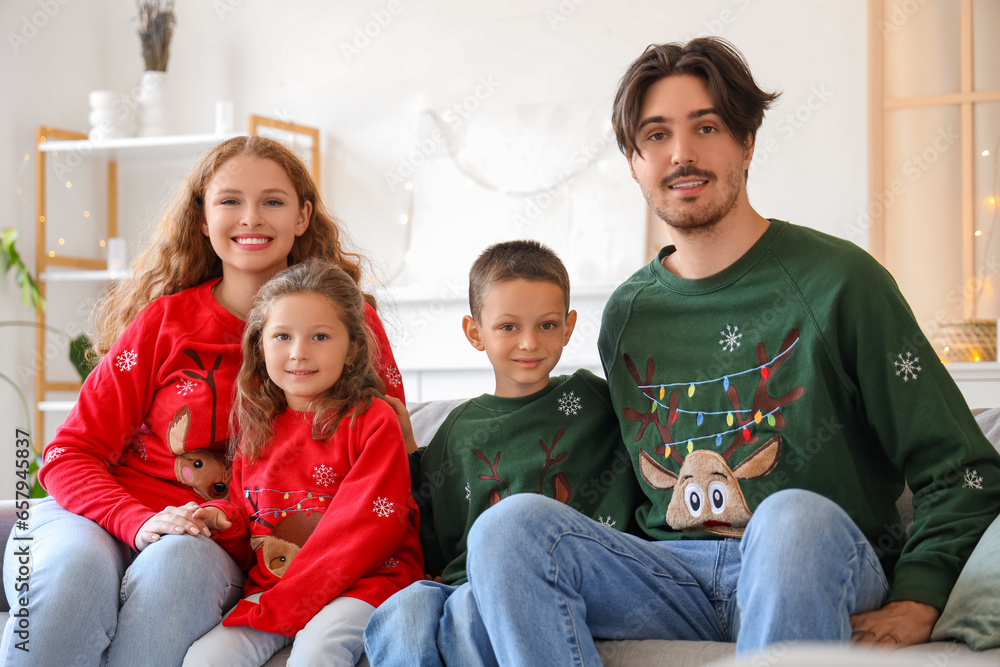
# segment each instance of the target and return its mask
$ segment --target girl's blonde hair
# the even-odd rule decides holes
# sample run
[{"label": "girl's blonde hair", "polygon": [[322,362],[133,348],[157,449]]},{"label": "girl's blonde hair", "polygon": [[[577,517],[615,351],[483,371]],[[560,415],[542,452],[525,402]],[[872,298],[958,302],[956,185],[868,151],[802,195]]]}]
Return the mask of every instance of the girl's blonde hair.
[{"label": "girl's blonde hair", "polygon": [[[208,151],[190,171],[175,198],[159,222],[149,243],[135,261],[132,278],[114,285],[94,310],[97,333],[93,351],[96,360],[104,355],[129,323],[150,303],[159,296],[172,294],[222,275],[222,263],[202,230],[206,189],[217,172],[231,158],[243,155],[271,160],[281,167],[293,183],[301,208],[307,200],[312,203],[312,212],[307,230],[294,241],[289,257],[290,265],[315,257],[327,260],[342,268],[357,285],[361,281],[362,257],[341,247],[340,230],[336,220],[323,205],[318,189],[301,159],[278,141],[258,136],[240,136],[224,141]],[[365,299],[374,307],[374,298],[366,294]]]},{"label": "girl's blonde hair", "polygon": [[237,450],[248,460],[259,459],[273,434],[273,421],[287,406],[284,392],[268,376],[263,349],[263,331],[274,304],[279,298],[300,294],[316,294],[328,300],[335,308],[348,332],[350,343],[350,353],[342,373],[335,384],[316,398],[309,409],[316,410],[311,433],[315,439],[324,440],[333,435],[342,419],[353,409],[352,419],[366,411],[374,398],[383,395],[384,385],[376,370],[374,359],[380,355],[366,321],[363,295],[352,276],[333,263],[311,259],[284,270],[263,286],[249,315],[242,343],[243,363],[237,379],[236,397],[231,417],[232,432],[237,435],[230,442],[230,455],[234,456]]}]

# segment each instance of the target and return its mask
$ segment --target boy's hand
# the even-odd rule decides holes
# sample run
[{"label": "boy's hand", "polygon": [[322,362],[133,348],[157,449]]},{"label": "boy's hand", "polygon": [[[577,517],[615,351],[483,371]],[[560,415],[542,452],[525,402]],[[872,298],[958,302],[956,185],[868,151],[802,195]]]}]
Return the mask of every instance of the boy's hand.
[{"label": "boy's hand", "polygon": [[201,507],[192,514],[197,519],[201,519],[207,525],[210,530],[224,530],[229,528],[233,525],[228,519],[224,511],[217,507]]},{"label": "boy's hand", "polygon": [[392,407],[396,414],[399,421],[407,454],[417,451],[418,447],[414,437],[411,423],[408,411],[402,401],[397,398],[386,395],[382,398]]},{"label": "boy's hand", "polygon": [[137,551],[141,551],[154,542],[158,541],[161,535],[172,534],[210,535],[210,529],[201,518],[195,516],[195,512],[200,509],[197,503],[190,502],[180,507],[168,506],[149,519],[141,526],[134,539],[134,545]]}]

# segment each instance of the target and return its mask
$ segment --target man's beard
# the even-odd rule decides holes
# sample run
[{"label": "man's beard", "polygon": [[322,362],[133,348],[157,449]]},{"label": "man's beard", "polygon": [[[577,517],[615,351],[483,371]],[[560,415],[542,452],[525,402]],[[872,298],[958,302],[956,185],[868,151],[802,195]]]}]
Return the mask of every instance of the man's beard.
[{"label": "man's beard", "polygon": [[[645,198],[658,217],[671,228],[686,233],[708,233],[736,207],[744,173],[735,169],[727,174],[726,183],[727,188],[721,190],[717,199],[707,202],[705,206],[699,209],[683,211],[668,207],[655,205],[650,193],[644,192]],[[686,166],[678,169],[660,181],[659,186],[660,190],[667,190],[667,184],[677,179],[692,176],[699,177],[712,183],[718,183],[718,179],[713,172],[698,169],[694,167]]]}]

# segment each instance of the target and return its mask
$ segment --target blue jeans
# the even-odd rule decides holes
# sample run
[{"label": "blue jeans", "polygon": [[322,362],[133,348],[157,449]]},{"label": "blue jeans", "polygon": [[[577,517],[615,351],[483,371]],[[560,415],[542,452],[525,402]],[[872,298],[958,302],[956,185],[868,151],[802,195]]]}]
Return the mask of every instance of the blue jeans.
[{"label": "blue jeans", "polygon": [[[375,607],[367,602],[351,597],[337,597],[322,609],[292,638],[246,626],[217,626],[196,642],[188,651],[183,663],[184,667],[213,667],[223,663],[229,667],[258,667],[265,664],[273,654],[291,644],[292,650],[287,662],[288,667],[315,665],[321,664],[330,667],[354,667],[363,653],[363,631]],[[246,598],[255,603],[261,594],[256,593]]]},{"label": "blue jeans", "polygon": [[[509,497],[480,516],[470,533],[467,569],[478,614],[470,614],[463,623],[436,626],[436,647],[478,647],[479,659],[466,664],[528,665],[600,665],[593,638],[735,641],[739,652],[751,651],[779,641],[848,641],[851,633],[849,615],[880,608],[888,592],[887,580],[869,542],[845,513],[833,502],[809,491],[787,490],[772,495],[759,505],[742,539],[649,542],[608,528],[553,500],[529,493]],[[406,610],[405,623],[435,612],[434,605]],[[400,627],[401,618],[380,620]]]},{"label": "blue jeans", "polygon": [[390,667],[434,667],[445,665],[468,667],[491,667],[497,664],[469,584],[452,586],[430,581],[418,581],[393,595],[375,610],[364,633],[365,652],[372,667],[383,665]]},{"label": "blue jeans", "polygon": [[[0,662],[5,665],[63,666],[68,665],[180,665],[188,646],[214,626],[240,597],[244,575],[232,559],[208,537],[187,535],[166,535],[137,554],[94,522],[65,510],[49,497],[30,509],[29,529],[12,531],[4,561],[3,576],[6,595],[12,604],[12,615],[5,628],[0,653]],[[23,630],[14,614],[20,610],[19,598],[28,598],[28,628]],[[29,572],[25,577],[17,553],[26,544],[30,552]],[[27,636],[29,652],[16,648]],[[28,590],[17,592],[27,582]]]}]

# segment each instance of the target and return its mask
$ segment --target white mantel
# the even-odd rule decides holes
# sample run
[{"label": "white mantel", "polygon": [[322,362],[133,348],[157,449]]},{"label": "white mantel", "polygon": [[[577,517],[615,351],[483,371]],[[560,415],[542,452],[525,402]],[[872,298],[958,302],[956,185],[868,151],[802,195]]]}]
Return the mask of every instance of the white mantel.
[{"label": "white mantel", "polygon": [[990,407],[1000,407],[1000,362],[956,362],[945,365],[958,385],[971,408]]}]

